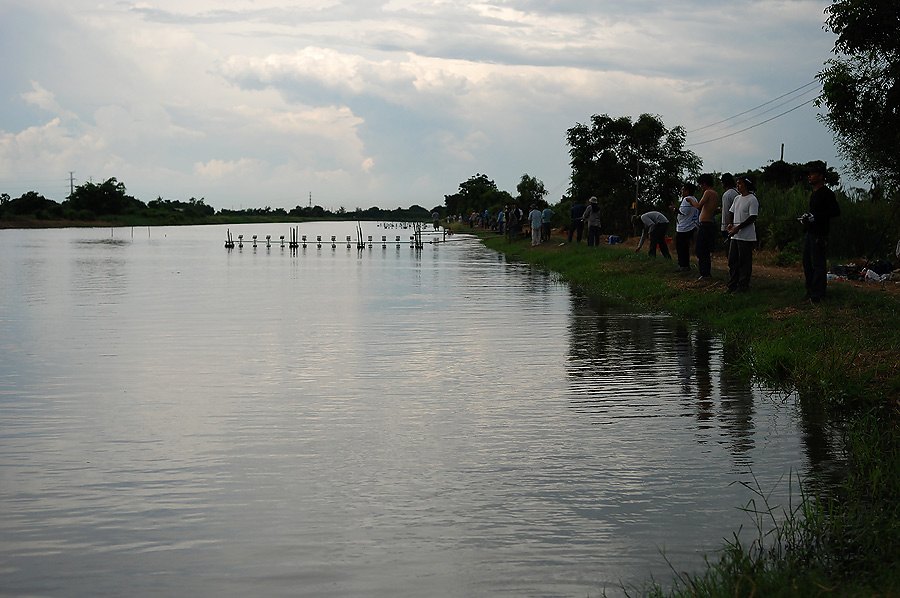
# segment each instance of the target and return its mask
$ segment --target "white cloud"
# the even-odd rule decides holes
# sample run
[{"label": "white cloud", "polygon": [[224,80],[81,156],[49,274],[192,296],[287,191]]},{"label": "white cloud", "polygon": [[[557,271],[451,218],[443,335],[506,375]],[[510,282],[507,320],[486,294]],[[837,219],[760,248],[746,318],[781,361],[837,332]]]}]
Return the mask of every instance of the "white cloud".
[{"label": "white cloud", "polygon": [[214,180],[231,179],[238,177],[244,178],[245,177],[257,178],[263,175],[266,169],[266,164],[258,160],[243,158],[236,161],[211,160],[205,163],[199,163],[194,165],[194,172],[201,177]]},{"label": "white cloud", "polygon": [[46,111],[58,116],[62,119],[68,120],[78,118],[73,112],[63,109],[56,100],[55,95],[47,90],[35,81],[31,81],[32,91],[23,93],[22,97],[27,103],[38,107]]},{"label": "white cloud", "polygon": [[[0,51],[22,58],[0,64],[0,153],[0,191],[15,196],[31,189],[40,175],[54,186],[73,169],[81,180],[117,176],[138,198],[205,196],[212,206],[289,205],[311,191],[328,207],[358,207],[347,198],[364,197],[362,208],[380,203],[434,205],[475,172],[485,172],[510,192],[525,171],[564,191],[568,172],[565,130],[597,113],[620,115],[659,114],[668,126],[682,124],[690,131],[741,112],[812,80],[828,56],[834,39],[822,30],[824,2],[809,0],[696,1],[674,4],[577,0],[509,0],[472,3],[426,0],[284,2],[280,0],[164,0],[98,5],[92,0],[8,0],[0,10]],[[830,133],[815,120],[815,109],[808,106],[772,122],[718,142],[695,146],[709,168],[735,170],[762,166],[786,144],[788,160],[836,159]]]}]

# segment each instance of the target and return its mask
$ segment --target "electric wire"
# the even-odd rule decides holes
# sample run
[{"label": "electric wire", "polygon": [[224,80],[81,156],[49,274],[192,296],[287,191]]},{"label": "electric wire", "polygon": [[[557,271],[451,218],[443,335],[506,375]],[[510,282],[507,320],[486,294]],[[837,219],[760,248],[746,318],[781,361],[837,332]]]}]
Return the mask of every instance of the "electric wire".
[{"label": "electric wire", "polygon": [[[755,107],[727,118],[721,120],[692,130],[686,131],[688,134],[707,129],[742,116],[766,106],[778,100],[791,95],[799,91],[818,83],[818,80],[813,80],[793,90],[783,94],[764,103]],[[787,104],[792,100],[788,100]],[[804,94],[809,92],[804,92]]]},{"label": "electric wire", "polygon": [[718,132],[710,132],[709,134],[714,135],[725,131],[768,114],[786,105],[794,102],[798,100],[812,92],[817,92],[818,90],[814,89],[810,89],[805,92],[773,106],[767,110],[758,113],[752,116],[734,122]]},{"label": "electric wire", "polygon": [[747,131],[772,121],[778,118],[816,101],[816,97],[802,103],[792,108],[770,118],[740,130],[707,140],[684,145],[684,147],[693,147],[716,141],[730,137]]}]

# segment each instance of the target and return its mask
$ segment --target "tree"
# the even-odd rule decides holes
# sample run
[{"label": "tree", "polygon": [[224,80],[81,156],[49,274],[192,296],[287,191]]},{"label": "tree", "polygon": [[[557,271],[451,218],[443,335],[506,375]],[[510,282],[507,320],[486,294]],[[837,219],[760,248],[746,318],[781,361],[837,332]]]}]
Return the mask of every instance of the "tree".
[{"label": "tree", "polygon": [[852,173],[858,178],[883,178],[885,187],[894,192],[900,189],[900,90],[898,83],[900,69],[900,5],[893,0],[837,0],[825,10],[828,15],[825,28],[838,35],[833,51],[836,57],[825,62],[826,68],[817,75],[822,84],[822,92],[816,103],[828,109],[828,114],[818,116],[833,132],[839,153],[847,162]]},{"label": "tree", "polygon": [[485,209],[491,210],[492,212],[506,204],[512,203],[513,199],[508,192],[499,190],[495,182],[485,175],[479,173],[459,185],[459,191],[452,195],[445,195],[445,203],[448,214],[467,214],[473,211],[481,212]]},{"label": "tree", "polygon": [[31,217],[41,219],[47,219],[61,216],[62,210],[61,206],[56,202],[41,195],[34,191],[29,191],[18,198],[10,200],[8,194],[3,194],[0,198],[0,217],[9,217],[13,216],[24,217]]},{"label": "tree", "polygon": [[605,217],[603,226],[616,230],[629,230],[628,220],[635,198],[647,205],[669,205],[675,200],[685,178],[699,174],[701,159],[691,151],[684,149],[685,131],[680,125],[668,130],[658,116],[643,113],[634,123],[630,117],[613,118],[604,114],[592,116],[590,125],[579,123],[567,131],[572,176],[568,196],[585,200],[591,196],[598,197]]},{"label": "tree", "polygon": [[113,177],[100,184],[88,183],[77,187],[64,203],[64,207],[75,211],[90,212],[96,215],[117,215],[133,213],[146,209],[146,204],[126,194],[125,185]]},{"label": "tree", "polygon": [[[808,163],[789,163],[782,160],[778,160],[770,163],[762,168],[755,176],[756,183],[767,183],[784,190],[788,189],[796,185],[806,185],[808,181]],[[828,185],[834,187],[839,183],[840,175],[830,167],[826,171],[825,180]]]},{"label": "tree", "polygon": [[543,182],[538,179],[527,174],[523,174],[517,186],[518,196],[520,207],[524,208],[533,204],[543,208],[547,206],[547,202],[544,199],[548,193]]}]

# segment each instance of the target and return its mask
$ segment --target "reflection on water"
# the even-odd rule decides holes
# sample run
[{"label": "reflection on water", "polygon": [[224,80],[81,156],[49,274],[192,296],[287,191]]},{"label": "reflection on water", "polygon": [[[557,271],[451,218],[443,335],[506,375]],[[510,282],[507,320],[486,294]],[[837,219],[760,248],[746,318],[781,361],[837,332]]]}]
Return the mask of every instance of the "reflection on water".
[{"label": "reflection on water", "polygon": [[[660,317],[614,309],[574,294],[554,276],[512,263],[465,237],[418,252],[407,247],[272,249],[223,249],[225,227],[178,227],[135,236],[126,230],[0,231],[0,317],[0,595],[389,596],[585,596],[671,573],[665,557],[679,570],[695,568],[747,519],[737,508],[751,497],[739,483],[756,477],[767,491],[785,476],[824,464],[814,422],[729,373],[734,360],[716,335]],[[355,223],[301,225],[301,234],[343,237],[355,233]],[[247,225],[233,234],[286,234],[264,225]]]},{"label": "reflection on water", "polygon": [[596,417],[596,423],[621,426],[623,421],[653,418],[690,418],[694,423],[692,429],[697,443],[716,442],[728,446],[736,472],[747,473],[753,465],[755,395],[748,381],[730,372],[721,342],[707,330],[669,321],[658,316],[609,312],[603,306],[586,306],[574,308],[575,316],[570,327],[571,341],[569,374],[573,393],[573,408]]}]

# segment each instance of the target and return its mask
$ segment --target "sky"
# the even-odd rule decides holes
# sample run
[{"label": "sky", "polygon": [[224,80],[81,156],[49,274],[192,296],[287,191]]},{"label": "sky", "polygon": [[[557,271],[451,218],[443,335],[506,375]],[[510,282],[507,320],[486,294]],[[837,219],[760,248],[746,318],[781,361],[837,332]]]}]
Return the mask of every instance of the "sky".
[{"label": "sky", "polygon": [[831,132],[818,119],[816,75],[831,56],[835,35],[823,29],[828,2],[808,0],[487,0],[480,2],[444,0],[109,0],[0,0],[0,192],[15,198],[30,190],[61,203],[74,185],[115,178],[141,201],[202,199],[216,210],[319,205],[328,209],[435,207],[475,174],[485,174],[513,196],[523,173],[543,181],[552,204],[566,194],[571,174],[565,131],[597,114],[620,116],[658,115],[668,128],[685,127],[688,147],[702,158],[704,172],[744,171],[783,158],[790,163],[820,159],[841,169]]}]

